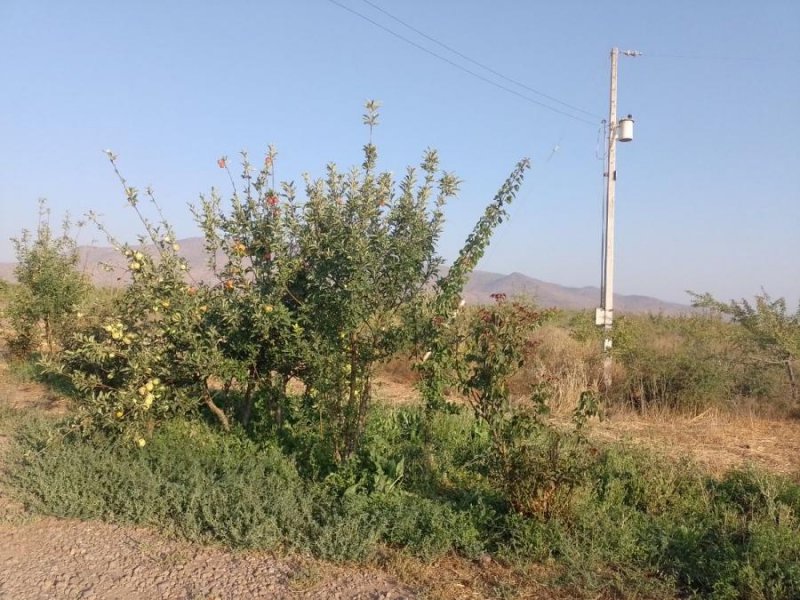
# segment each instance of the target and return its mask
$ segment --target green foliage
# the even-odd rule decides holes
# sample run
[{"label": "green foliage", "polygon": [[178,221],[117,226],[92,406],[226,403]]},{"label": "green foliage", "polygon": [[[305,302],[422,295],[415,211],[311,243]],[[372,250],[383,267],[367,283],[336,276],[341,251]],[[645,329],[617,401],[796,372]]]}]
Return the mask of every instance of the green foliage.
[{"label": "green foliage", "polygon": [[13,460],[15,467],[8,479],[28,507],[61,517],[93,518],[156,526],[196,541],[218,541],[237,548],[291,548],[309,551],[329,560],[361,560],[370,556],[378,542],[393,544],[432,558],[457,549],[474,554],[480,548],[479,535],[469,516],[438,502],[410,496],[397,490],[370,494],[354,491],[343,493],[329,481],[302,480],[293,463],[274,447],[258,445],[238,435],[221,435],[203,425],[172,422],[159,429],[144,449],[133,449],[99,433],[90,440],[60,436],[44,423],[35,421],[22,428]]},{"label": "green foliage", "polygon": [[284,543],[303,544],[302,536],[311,512],[310,500],[292,465],[274,449],[258,446],[235,437],[215,435],[204,426],[175,423],[165,427],[145,449],[133,449],[103,435],[82,442],[72,438],[48,440],[46,431],[32,427],[23,432],[21,451],[16,458],[22,470],[12,478],[28,505],[58,516],[83,518],[92,517],[111,521],[154,525],[198,541],[217,540],[235,547],[274,548]]},{"label": "green foliage", "polygon": [[714,315],[697,315],[671,317],[660,315],[625,315],[618,320],[614,334],[615,359],[617,364],[614,383],[609,396],[610,401],[631,406],[641,411],[664,409],[689,412],[698,412],[710,406],[731,407],[741,398],[755,398],[777,395],[770,373],[751,369],[737,344],[734,327]]},{"label": "green foliage", "polygon": [[[446,202],[458,192],[458,178],[440,169],[436,151],[426,151],[419,169],[409,167],[399,184],[390,173],[377,171],[377,150],[371,140],[379,104],[370,101],[364,120],[371,130],[362,165],[345,173],[330,163],[324,179],[305,178],[305,199],[299,200],[293,183],[275,184],[274,162],[277,155],[271,146],[260,169],[255,169],[243,152],[240,187],[231,175],[226,156],[217,162],[230,176],[234,194],[225,202],[215,189],[193,209],[217,282],[192,282],[168,222],[147,220],[137,191],[120,175],[114,154],[108,154],[131,206],[147,230],[138,247],[115,244],[125,256],[131,281],[106,323],[97,323],[78,333],[52,370],[69,376],[86,397],[80,427],[87,433],[99,428],[121,433],[142,447],[152,429],[167,418],[205,407],[227,431],[232,416],[252,433],[296,437],[312,419],[318,424],[318,439],[306,458],[316,460],[327,451],[335,464],[344,463],[358,452],[372,398],[372,382],[376,366],[416,343],[425,346],[436,328],[429,324],[456,298],[521,182],[528,161],[522,161],[489,207],[449,274],[440,276],[442,260],[437,253]],[[286,389],[291,379],[304,387],[299,405]],[[145,193],[157,211],[158,206],[149,188]]]},{"label": "green foliage", "polygon": [[77,268],[79,258],[75,241],[71,234],[70,220],[64,219],[61,235],[54,234],[49,222],[50,214],[44,201],[40,201],[39,221],[35,235],[25,229],[19,238],[12,238],[17,260],[14,272],[18,284],[13,290],[7,311],[14,334],[9,344],[13,352],[21,356],[29,356],[44,342],[46,351],[51,354],[68,335],[89,289],[87,282]]},{"label": "green foliage", "polygon": [[557,516],[564,516],[570,513],[576,490],[585,484],[599,452],[583,434],[583,427],[587,419],[596,414],[596,406],[591,392],[585,392],[574,416],[574,429],[560,429],[548,424],[542,418],[544,404],[537,410],[517,410],[502,421],[492,436],[492,451],[490,455],[490,478],[502,491],[504,496],[516,512],[531,517],[547,520]]},{"label": "green foliage", "polygon": [[[604,399],[607,403],[628,406],[645,413],[652,410],[696,413],[711,407],[731,411],[744,407],[770,415],[785,414],[790,396],[787,386],[791,382],[789,366],[779,360],[767,360],[766,351],[757,347],[748,331],[737,321],[715,310],[676,316],[625,314],[617,319],[614,334],[614,385]],[[593,324],[593,314],[580,312],[568,316],[561,324],[572,339],[566,345],[560,332],[547,332],[543,346],[546,350],[553,345],[557,351],[551,356],[538,352],[535,362],[542,372],[556,376],[558,387],[570,383],[573,390],[580,382],[585,390],[600,376],[599,365],[600,330]],[[580,381],[571,381],[576,374]]]},{"label": "green foliage", "polygon": [[580,431],[587,417],[596,412],[592,395],[587,392],[582,398],[576,417],[576,430],[572,432],[559,430],[545,423],[541,416],[547,412],[546,402],[549,394],[547,381],[529,382],[529,402],[517,408],[511,406],[509,381],[523,367],[533,348],[532,334],[546,320],[552,316],[552,311],[540,312],[520,301],[508,301],[504,295],[496,295],[494,305],[482,307],[459,316],[448,331],[450,372],[444,371],[441,359],[439,369],[427,372],[425,376],[442,378],[443,373],[451,376],[471,407],[478,427],[485,429],[489,442],[486,465],[488,478],[515,510],[523,514],[546,519],[565,511],[571,500],[573,490],[583,482],[592,457],[587,451],[588,443]]},{"label": "green foliage", "polygon": [[[221,542],[234,548],[299,549],[330,560],[368,560],[383,543],[431,561],[452,552],[471,558],[489,551],[523,573],[537,563],[549,565],[557,583],[572,597],[597,597],[600,593],[626,597],[796,598],[800,592],[800,485],[756,471],[735,471],[716,481],[686,462],[673,462],[632,448],[579,446],[571,434],[562,438],[559,449],[562,465],[568,456],[582,463],[580,470],[563,470],[554,494],[571,487],[568,503],[551,498],[547,519],[539,506],[531,517],[496,492],[482,455],[490,444],[464,415],[436,413],[433,425],[425,426],[421,408],[378,412],[369,420],[367,436],[356,458],[322,480],[300,469],[294,459],[272,444],[257,444],[237,432],[225,434],[202,424],[171,422],[157,430],[146,447],[138,450],[100,433],[89,440],[63,435],[51,425],[31,418],[20,424],[5,479],[29,508],[50,514],[157,526],[192,540]],[[528,441],[530,457],[539,456],[536,471],[547,472],[554,434],[537,429]],[[391,487],[374,486],[376,473],[397,473],[387,465],[405,463],[400,482]],[[423,432],[437,452],[433,457],[419,451]],[[544,496],[532,489],[530,502],[541,502]]]},{"label": "green foliage", "polygon": [[463,353],[455,359],[455,367],[459,388],[467,398],[477,418],[492,427],[508,412],[510,396],[509,381],[523,366],[533,347],[531,335],[549,316],[549,312],[538,312],[531,306],[520,301],[507,301],[504,295],[497,295],[495,305],[479,308],[469,315],[465,336],[460,344]]},{"label": "green foliage", "polygon": [[458,348],[453,342],[453,328],[454,322],[465,302],[460,296],[470,274],[487,249],[494,231],[507,216],[507,207],[514,199],[524,179],[525,172],[530,168],[530,161],[524,158],[516,166],[485,210],[483,215],[476,224],[447,274],[436,281],[435,290],[426,303],[425,319],[417,326],[416,338],[418,346],[422,345],[428,349],[420,363],[416,365],[421,375],[420,390],[426,403],[431,409],[442,408],[444,401],[444,391],[452,381],[451,372],[458,359]]},{"label": "green foliage", "polygon": [[[215,192],[196,209],[214,267],[227,293],[220,318],[228,330],[222,351],[239,363],[246,375],[237,379],[247,381],[245,416],[250,416],[253,394],[262,393],[271,400],[272,418],[283,426],[282,406],[286,404],[286,382],[293,377],[304,381],[307,401],[325,427],[337,462],[345,460],[357,450],[371,398],[374,364],[389,359],[408,344],[408,322],[420,312],[427,283],[435,276],[442,261],[435,252],[446,201],[457,192],[458,181],[453,175],[439,171],[437,152],[427,151],[421,165],[421,181],[415,168],[409,168],[396,193],[392,174],[376,172],[377,150],[370,142],[364,149],[365,158],[362,167],[343,174],[331,163],[323,180],[306,179],[306,200],[298,201],[293,185],[284,184],[280,193],[270,185],[275,154],[272,150],[259,174],[254,175],[245,155],[242,178],[246,184],[242,194],[234,193],[229,211],[223,211],[221,198]],[[373,106],[366,117],[371,128],[377,119]]]},{"label": "green foliage", "polygon": [[784,369],[787,375],[793,399],[800,400],[795,369],[796,364],[800,356],[800,305],[794,313],[788,312],[785,299],[781,298],[774,300],[765,292],[755,297],[755,304],[745,299],[723,303],[715,299],[708,293],[703,295],[693,294],[693,303],[695,307],[707,308],[727,316],[739,327],[738,341],[748,354],[748,359],[763,367],[775,365]]},{"label": "green foliage", "polygon": [[[144,216],[140,204],[139,192],[120,177],[129,204],[140,218],[147,234],[137,247],[118,243],[109,235],[111,241],[124,258],[131,283],[112,299],[112,307],[99,311],[100,316],[85,319],[80,329],[67,341],[58,357],[44,363],[48,371],[68,378],[81,395],[79,399],[80,412],[74,425],[87,435],[99,429],[118,433],[138,446],[146,445],[146,438],[156,425],[167,419],[197,410],[201,406],[209,407],[225,429],[229,427],[227,417],[215,403],[209,380],[214,375],[222,377],[230,368],[217,348],[220,331],[208,315],[219,295],[216,290],[187,283],[187,263],[180,255],[174,232],[165,221],[153,223]],[[149,188],[146,193],[153,206],[159,208]],[[116,156],[110,155],[110,159],[116,170]],[[143,246],[146,240],[152,243],[149,250]]]},{"label": "green foliage", "polygon": [[440,501],[409,494],[385,494],[375,497],[375,509],[384,521],[384,529],[383,538],[386,543],[409,551],[413,554],[429,560],[454,552],[473,558],[479,555],[486,547],[485,533],[481,531],[482,517],[479,507],[472,507],[472,511],[452,507]]}]

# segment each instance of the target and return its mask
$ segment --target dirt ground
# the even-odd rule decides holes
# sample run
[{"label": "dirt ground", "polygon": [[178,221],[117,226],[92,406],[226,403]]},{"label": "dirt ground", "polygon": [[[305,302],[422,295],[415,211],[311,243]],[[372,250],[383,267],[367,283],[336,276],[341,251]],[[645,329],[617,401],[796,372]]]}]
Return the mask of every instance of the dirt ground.
[{"label": "dirt ground", "polygon": [[598,439],[623,440],[652,449],[673,458],[689,457],[710,473],[719,475],[733,468],[743,468],[754,466],[800,481],[800,420],[780,420],[707,412],[693,418],[670,416],[645,417],[629,413],[617,414],[608,420],[591,423],[591,430]]},{"label": "dirt ground", "polygon": [[151,531],[102,523],[44,518],[25,523],[0,523],[0,598],[17,599],[118,599],[229,599],[272,598],[403,599],[416,597],[411,591],[382,573],[358,569],[329,569],[323,573],[299,560],[279,559],[260,553],[235,553],[211,547],[203,547],[167,539]]},{"label": "dirt ground", "polygon": [[[302,557],[280,557],[260,552],[237,552],[175,540],[145,529],[94,522],[28,516],[0,487],[0,599],[160,599],[215,600],[250,598],[410,599],[415,598],[483,598],[500,566],[449,559],[428,566],[400,556],[389,557],[376,568],[334,566]],[[796,478],[800,477],[800,422],[767,420],[707,413],[693,419],[620,414],[590,424],[592,435],[603,440],[622,440],[652,448],[674,457],[691,456],[711,472],[720,473],[727,469],[752,464]],[[63,414],[68,408],[66,402],[36,383],[19,382],[7,372],[7,365],[0,360],[0,409],[32,410]],[[386,381],[376,387],[379,400],[395,404],[409,401],[414,389],[396,381]],[[530,593],[525,598],[553,598],[551,591],[526,581]],[[0,460],[10,441],[0,431]]]}]

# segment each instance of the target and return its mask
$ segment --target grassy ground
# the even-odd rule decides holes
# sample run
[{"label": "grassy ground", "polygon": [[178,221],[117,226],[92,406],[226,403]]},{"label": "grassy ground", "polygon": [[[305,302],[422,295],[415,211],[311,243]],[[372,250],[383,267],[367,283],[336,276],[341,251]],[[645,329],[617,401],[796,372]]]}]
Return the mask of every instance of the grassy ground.
[{"label": "grassy ground", "polygon": [[[590,423],[593,458],[560,508],[545,517],[516,516],[489,479],[479,458],[485,448],[466,415],[439,415],[425,431],[430,446],[424,453],[419,450],[419,412],[404,376],[385,377],[378,391],[382,406],[372,416],[367,445],[358,462],[334,472],[321,473],[311,454],[297,451],[297,444],[253,442],[244,432],[224,437],[202,422],[176,423],[159,431],[142,452],[99,436],[88,443],[59,436],[55,423],[69,412],[69,402],[36,381],[33,369],[3,366],[0,376],[0,449],[6,456],[4,484],[26,512],[149,526],[196,543],[214,543],[240,549],[263,549],[303,557],[296,584],[300,587],[351,569],[372,569],[391,574],[432,598],[671,598],[692,595],[721,598],[791,598],[800,596],[800,489],[796,484],[798,423],[707,412],[693,418],[616,412],[608,421]],[[554,469],[571,466],[555,462]]]}]

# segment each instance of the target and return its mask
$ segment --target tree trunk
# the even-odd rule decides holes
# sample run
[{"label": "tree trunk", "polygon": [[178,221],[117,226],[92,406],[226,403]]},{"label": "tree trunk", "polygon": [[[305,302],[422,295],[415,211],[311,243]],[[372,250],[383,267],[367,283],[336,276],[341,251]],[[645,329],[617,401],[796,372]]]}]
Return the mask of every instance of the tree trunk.
[{"label": "tree trunk", "polygon": [[48,317],[44,317],[45,338],[47,349],[48,354],[53,355],[53,350],[52,337],[50,321]]},{"label": "tree trunk", "polygon": [[246,386],[242,403],[240,409],[240,413],[239,415],[240,421],[244,427],[247,427],[252,416],[253,402],[253,382],[249,380]]},{"label": "tree trunk", "polygon": [[227,432],[230,431],[230,425],[228,417],[222,409],[215,404],[213,397],[209,388],[207,380],[204,383],[204,401],[206,405],[218,420],[223,430]]},{"label": "tree trunk", "polygon": [[367,410],[368,410],[371,397],[371,375],[366,375],[364,385],[361,391],[361,396],[358,410],[357,429],[355,433],[355,449],[357,449],[362,435],[366,427]]},{"label": "tree trunk", "polygon": [[291,377],[288,375],[281,376],[280,389],[278,390],[276,400],[275,398],[276,408],[275,421],[278,429],[283,428],[284,418],[284,402],[286,398],[286,391]]},{"label": "tree trunk", "polygon": [[792,396],[793,401],[797,402],[798,398],[797,383],[792,363],[792,359],[788,359],[786,362],[787,371],[790,383]]}]

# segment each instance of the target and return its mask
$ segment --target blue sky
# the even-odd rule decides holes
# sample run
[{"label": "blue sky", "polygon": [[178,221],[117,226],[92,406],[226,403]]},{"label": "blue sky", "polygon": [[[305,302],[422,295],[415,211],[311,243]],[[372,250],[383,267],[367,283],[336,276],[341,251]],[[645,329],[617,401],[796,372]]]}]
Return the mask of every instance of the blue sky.
[{"label": "blue sky", "polygon": [[[687,302],[684,290],[709,291],[724,299],[753,295],[762,289],[796,303],[800,288],[800,3],[792,0],[561,2],[369,0],[407,23],[510,78],[594,115],[576,112],[498,78],[412,32],[362,0],[336,0],[450,60],[529,97],[589,121],[585,123],[534,104],[461,71],[326,0],[77,2],[0,1],[0,207],[0,262],[14,259],[9,237],[35,224],[37,198],[46,197],[56,216],[68,210],[77,218],[90,209],[103,213],[110,230],[125,240],[139,232],[102,150],[109,147],[119,155],[121,168],[133,186],[151,185],[181,236],[197,235],[186,206],[212,187],[230,188],[215,159],[246,149],[259,158],[270,142],[278,146],[278,178],[299,181],[303,172],[320,175],[329,160],[346,167],[358,162],[367,133],[361,122],[363,100],[374,97],[383,103],[381,123],[375,134],[383,168],[399,173],[429,146],[439,149],[443,167],[463,178],[461,197],[450,204],[441,252],[451,259],[478,216],[518,159],[529,155],[534,167],[480,268],[501,272],[519,271],[541,279],[574,286],[598,285],[603,163],[596,158],[598,126],[608,110],[608,57],[611,46],[644,51],[644,56],[620,61],[619,108],[636,118],[636,140],[618,147],[617,290]],[[86,229],[80,242],[104,242],[101,234]]]}]

